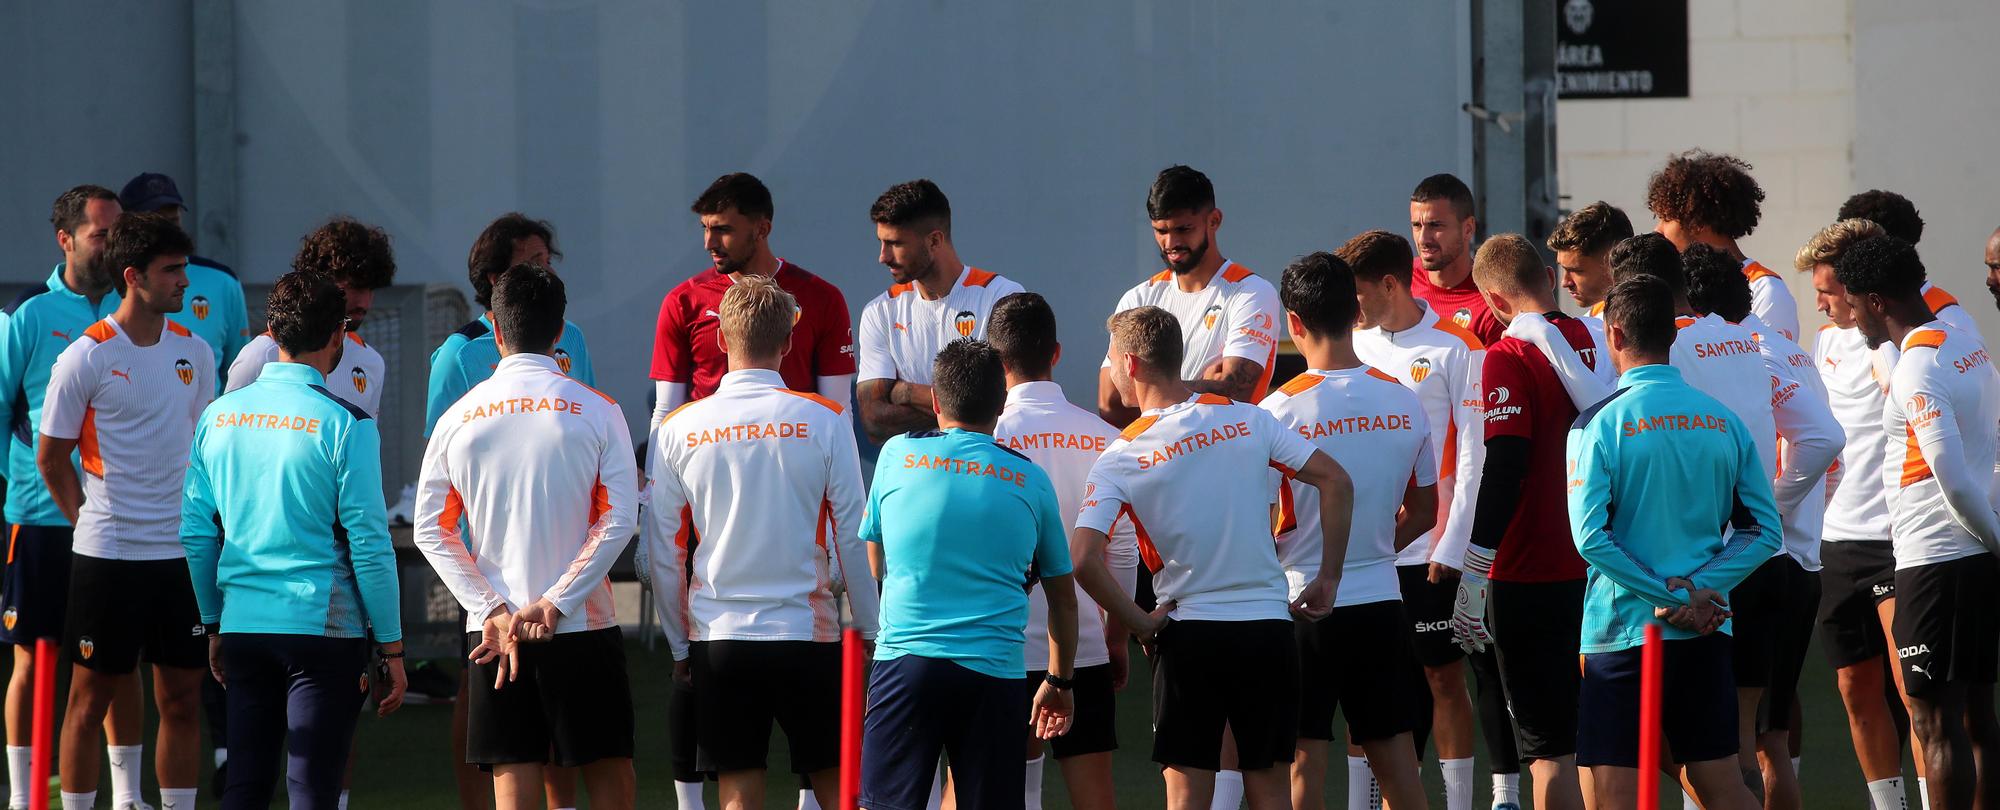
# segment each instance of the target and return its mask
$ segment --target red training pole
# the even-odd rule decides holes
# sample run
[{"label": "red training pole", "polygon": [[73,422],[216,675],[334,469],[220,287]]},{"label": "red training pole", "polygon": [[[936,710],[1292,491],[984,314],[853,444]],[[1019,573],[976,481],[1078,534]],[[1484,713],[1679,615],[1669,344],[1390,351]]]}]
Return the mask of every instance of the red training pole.
[{"label": "red training pole", "polygon": [[34,659],[34,690],[33,699],[30,786],[30,810],[48,810],[49,804],[48,787],[53,759],[53,740],[57,654],[55,643],[52,639],[44,638],[36,640]]},{"label": "red training pole", "polygon": [[1658,806],[1663,670],[1662,632],[1658,623],[1649,623],[1644,629],[1642,656],[1639,756],[1638,769],[1638,810],[1657,810]]},{"label": "red training pole", "polygon": [[858,630],[850,626],[843,630],[843,665],[842,688],[841,744],[839,795],[840,810],[857,810],[861,778],[861,761],[865,682],[865,653],[863,641]]}]

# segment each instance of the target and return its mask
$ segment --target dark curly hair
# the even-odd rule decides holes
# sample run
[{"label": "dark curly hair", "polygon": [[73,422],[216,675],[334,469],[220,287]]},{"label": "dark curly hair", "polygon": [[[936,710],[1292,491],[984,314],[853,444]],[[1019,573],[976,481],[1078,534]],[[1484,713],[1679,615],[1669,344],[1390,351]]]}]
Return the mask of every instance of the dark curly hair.
[{"label": "dark curly hair", "polygon": [[365,224],[346,216],[335,218],[302,238],[301,246],[292,263],[293,271],[327,274],[336,282],[346,282],[359,289],[379,289],[392,285],[396,267],[388,235],[379,228]]},{"label": "dark curly hair", "polygon": [[1851,246],[1840,256],[1835,266],[1836,278],[1854,295],[1877,294],[1889,299],[1908,300],[1921,299],[1921,289],[1926,277],[1926,271],[1914,246],[1904,240],[1884,235],[1863,240]]},{"label": "dark curly hair", "polygon": [[1747,278],[1736,260],[1721,250],[1705,244],[1693,244],[1681,256],[1687,298],[1690,306],[1698,313],[1713,313],[1732,323],[1741,322],[1752,310],[1752,295]]},{"label": "dark curly hair", "polygon": [[148,270],[153,260],[162,256],[186,256],[192,252],[192,242],[172,217],[154,213],[132,213],[123,215],[107,234],[107,242],[99,265],[110,275],[114,287],[121,296],[128,294],[123,270],[128,267],[135,267],[141,272]]},{"label": "dark curly hair", "polygon": [[294,357],[325,348],[344,327],[346,308],[345,296],[332,276],[312,270],[295,270],[280,277],[269,294],[266,311],[269,333],[284,353]]},{"label": "dark curly hair", "polygon": [[482,308],[490,310],[494,277],[510,269],[515,243],[521,239],[539,238],[547,245],[551,259],[560,259],[563,255],[556,245],[552,227],[546,220],[537,220],[519,212],[509,212],[496,219],[478,236],[468,256],[468,277],[475,291],[475,300]]},{"label": "dark curly hair", "polygon": [[1876,189],[1856,194],[1847,199],[1838,210],[1836,220],[1863,219],[1879,224],[1888,234],[1914,245],[1919,243],[1925,224],[1914,204],[1907,197],[1891,191]]},{"label": "dark curly hair", "polygon": [[1735,239],[1751,234],[1758,224],[1765,194],[1751,175],[1751,165],[1737,157],[1695,149],[1670,157],[1665,165],[1649,178],[1647,194],[1647,206],[1658,219],[1711,230],[1726,238]]}]

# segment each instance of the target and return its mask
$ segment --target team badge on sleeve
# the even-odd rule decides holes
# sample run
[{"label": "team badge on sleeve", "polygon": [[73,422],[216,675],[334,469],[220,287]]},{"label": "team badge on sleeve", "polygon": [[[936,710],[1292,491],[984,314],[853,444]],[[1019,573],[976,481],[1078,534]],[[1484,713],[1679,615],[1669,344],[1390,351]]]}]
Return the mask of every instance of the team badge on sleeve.
[{"label": "team badge on sleeve", "polygon": [[959,311],[955,317],[954,325],[958,334],[965,338],[969,338],[974,334],[976,327],[976,317],[971,311]]},{"label": "team badge on sleeve", "polygon": [[[552,354],[557,363],[561,371],[565,374],[569,374],[572,367],[572,362],[571,355],[565,350],[557,347]],[[358,368],[355,372],[359,373]]]},{"label": "team badge on sleeve", "polygon": [[0,614],[0,622],[4,622],[5,629],[11,631],[16,626],[18,619],[18,614],[16,609],[10,607],[5,610],[4,614]]},{"label": "team badge on sleeve", "polygon": [[1427,358],[1419,358],[1412,363],[1410,370],[1412,381],[1418,383],[1422,383],[1432,371],[1432,362]]},{"label": "team badge on sleeve", "polygon": [[95,646],[94,641],[91,637],[86,636],[79,638],[78,645],[78,650],[80,657],[84,660],[89,660],[94,654]]},{"label": "team badge on sleeve", "polygon": [[194,380],[195,374],[194,368],[192,364],[188,359],[183,358],[177,360],[174,365],[177,376],[184,385],[191,385]]},{"label": "team badge on sleeve", "polygon": [[365,393],[369,383],[366,372],[362,369],[357,367],[351,370],[351,380],[357,392]]},{"label": "team badge on sleeve", "polygon": [[189,302],[191,310],[197,319],[204,320],[209,316],[210,310],[210,301],[205,296],[197,295]]}]

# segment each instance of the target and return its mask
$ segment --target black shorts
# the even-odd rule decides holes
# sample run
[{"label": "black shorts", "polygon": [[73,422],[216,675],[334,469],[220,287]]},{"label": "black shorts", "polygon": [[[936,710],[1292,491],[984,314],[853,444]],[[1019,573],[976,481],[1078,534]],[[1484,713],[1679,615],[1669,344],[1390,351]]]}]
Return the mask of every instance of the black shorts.
[{"label": "black shorts", "polygon": [[72,559],[64,642],[73,662],[96,672],[113,675],[133,673],[142,659],[154,665],[193,669],[208,668],[208,642],[193,591],[189,567],[184,559],[134,561],[105,559],[76,554]]},{"label": "black shorts", "polygon": [[1738,688],[1767,689],[1765,703],[1773,704],[1788,717],[1810,638],[1819,597],[1817,579],[1782,551],[1758,567],[1728,595],[1733,615],[1730,633],[1734,640],[1733,667]]},{"label": "black shorts", "polygon": [[1294,618],[1294,630],[1299,650],[1300,690],[1299,738],[1333,741],[1336,705],[1343,713],[1351,740],[1357,744],[1390,738],[1413,730],[1417,707],[1427,686],[1412,647],[1407,620],[1399,600],[1335,607],[1327,617],[1316,622]]},{"label": "black shorts", "polygon": [[997,677],[972,670],[952,660],[907,655],[873,662],[864,729],[860,805],[875,810],[924,810],[941,753],[948,757],[958,807],[973,810],[1023,807],[1026,770],[1020,733],[1028,718],[1030,703],[1015,677]]},{"label": "black shorts", "polygon": [[690,667],[694,689],[703,698],[695,704],[700,771],[721,772],[765,769],[773,721],[783,728],[789,747],[792,772],[806,774],[839,766],[842,649],[839,642],[718,640],[694,642],[691,646]]},{"label": "black shorts", "polygon": [[493,685],[500,661],[470,665],[467,689],[467,763],[487,766],[534,762],[569,767],[586,765],[602,759],[632,758],[634,747],[633,706],[621,631],[615,627],[600,630],[557,634],[551,641],[520,645],[518,675],[496,691]]},{"label": "black shorts", "polygon": [[31,646],[38,638],[63,638],[71,566],[73,529],[67,526],[8,525],[4,580],[0,582],[0,643]]},{"label": "black shorts", "polygon": [[1584,607],[1585,579],[1546,583],[1490,582],[1488,610],[1497,666],[1506,701],[1516,728],[1521,760],[1551,759],[1575,754],[1580,676],[1577,658]]},{"label": "black shorts", "polygon": [[1830,665],[1837,669],[1852,666],[1885,654],[1887,647],[1878,609],[1882,603],[1895,598],[1895,563],[1891,541],[1856,541],[1825,541],[1821,545],[1822,570],[1819,574],[1821,594],[1817,610],[1817,622],[1822,649]]},{"label": "black shorts", "polygon": [[1898,595],[1892,626],[1897,647],[1898,665],[1902,668],[1905,690],[1911,697],[1926,698],[1940,684],[1994,684],[2000,671],[2000,565],[1990,553],[1898,570],[1895,575]]},{"label": "black shorts", "polygon": [[[1048,741],[1054,757],[1059,760],[1082,755],[1115,751],[1118,747],[1115,690],[1112,683],[1111,665],[1107,664],[1078,668],[1074,671],[1072,695],[1074,710],[1071,726],[1067,733]],[[1045,672],[1030,672],[1023,678],[1022,685],[1030,704],[1044,682]]]},{"label": "black shorts", "polygon": [[[1730,636],[1717,632],[1700,638],[1663,641],[1663,707],[1662,728],[1668,744],[1668,754],[1675,763],[1696,763],[1736,756],[1738,748],[1737,696],[1732,673]],[[1606,766],[1638,768],[1642,647],[1625,650],[1587,655],[1579,696],[1578,715],[1589,720],[1579,724],[1577,735],[1577,764],[1583,767]]]},{"label": "black shorts", "polygon": [[1413,632],[1413,645],[1417,659],[1424,667],[1441,667],[1463,659],[1465,654],[1455,641],[1450,623],[1456,605],[1457,581],[1431,583],[1428,579],[1428,565],[1396,566],[1403,608]]},{"label": "black shorts", "polygon": [[1217,770],[1220,766],[1220,747],[1225,723],[1235,738],[1241,770],[1257,770],[1293,761],[1299,717],[1299,672],[1297,644],[1290,619],[1250,621],[1171,621],[1157,635],[1153,679],[1155,732],[1152,759],[1162,765]]}]

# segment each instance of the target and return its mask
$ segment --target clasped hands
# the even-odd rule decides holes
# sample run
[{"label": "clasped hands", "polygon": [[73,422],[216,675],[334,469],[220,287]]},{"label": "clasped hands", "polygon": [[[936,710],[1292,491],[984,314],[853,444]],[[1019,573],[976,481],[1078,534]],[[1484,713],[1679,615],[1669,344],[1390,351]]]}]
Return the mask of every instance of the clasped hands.
[{"label": "clasped hands", "polygon": [[1665,581],[1668,592],[1685,591],[1689,594],[1689,604],[1675,607],[1656,607],[1654,611],[1656,617],[1677,628],[1704,636],[1715,631],[1733,615],[1724,596],[1713,589],[1697,587],[1686,577],[1670,577]]},{"label": "clasped hands", "polygon": [[555,626],[563,616],[548,598],[543,598],[519,611],[512,611],[504,604],[495,607],[483,622],[480,642],[470,653],[469,660],[480,665],[497,661],[494,686],[497,690],[518,676],[520,644],[545,642],[553,638]]}]

